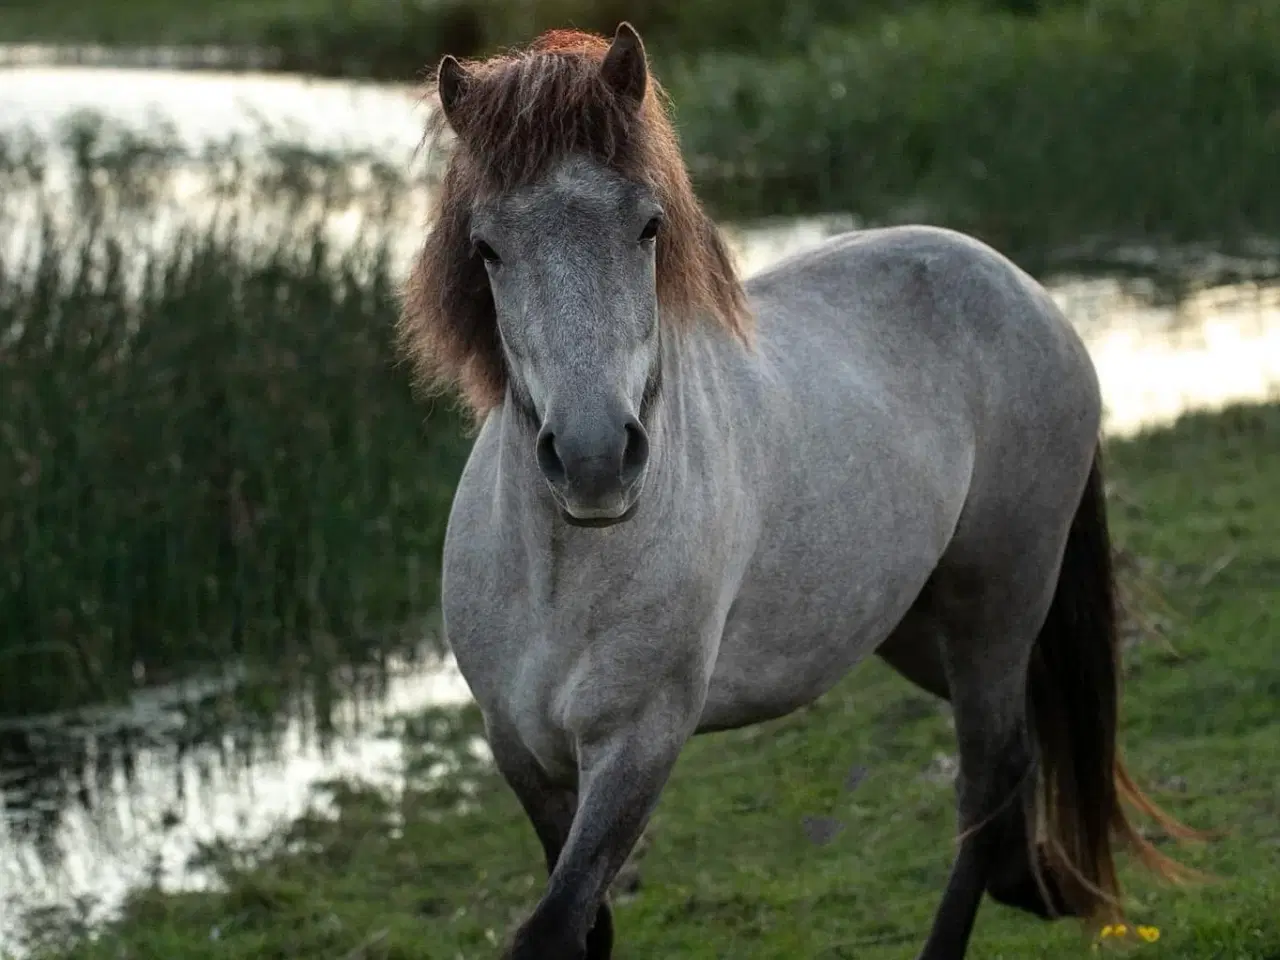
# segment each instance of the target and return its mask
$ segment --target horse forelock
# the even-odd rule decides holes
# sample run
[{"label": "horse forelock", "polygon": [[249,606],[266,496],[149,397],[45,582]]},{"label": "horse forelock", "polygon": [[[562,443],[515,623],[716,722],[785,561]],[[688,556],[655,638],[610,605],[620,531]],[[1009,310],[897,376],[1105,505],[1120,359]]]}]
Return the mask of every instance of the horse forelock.
[{"label": "horse forelock", "polygon": [[484,265],[470,248],[470,212],[477,200],[532,183],[565,158],[581,154],[654,191],[665,212],[663,229],[657,240],[657,293],[664,322],[681,325],[699,317],[712,320],[745,341],[750,339],[751,320],[746,298],[726,245],[694,193],[669,114],[666,94],[651,76],[639,109],[619,96],[601,76],[600,66],[611,44],[604,38],[580,31],[558,30],[543,34],[524,50],[464,64],[469,79],[447,121],[442,110],[435,110],[427,131],[428,140],[438,141],[450,127],[457,137],[436,198],[432,228],[406,285],[400,328],[403,345],[428,383],[457,388],[478,417],[502,402],[508,376]]}]

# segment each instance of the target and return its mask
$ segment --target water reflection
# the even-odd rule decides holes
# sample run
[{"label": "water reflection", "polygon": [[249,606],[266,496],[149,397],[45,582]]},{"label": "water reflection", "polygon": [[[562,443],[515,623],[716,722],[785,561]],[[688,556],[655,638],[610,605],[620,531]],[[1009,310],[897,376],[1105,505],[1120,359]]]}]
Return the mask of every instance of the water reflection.
[{"label": "water reflection", "polygon": [[[1175,304],[1163,304],[1148,281],[1087,277],[1054,281],[1049,288],[1055,300],[1084,340],[1098,370],[1105,402],[1104,429],[1113,436],[1129,435],[1141,429],[1171,422],[1186,411],[1219,408],[1233,402],[1262,401],[1280,396],[1280,286],[1270,282],[1224,284],[1188,294]],[[851,217],[829,217],[729,228],[732,244],[746,273],[753,273],[834,233],[857,225]]]},{"label": "water reflection", "polygon": [[[13,948],[23,913],[54,905],[74,905],[88,923],[109,915],[129,889],[157,878],[166,885],[199,886],[210,878],[187,862],[200,845],[225,835],[256,837],[307,809],[315,783],[352,774],[393,786],[406,767],[400,738],[383,735],[387,716],[467,701],[466,687],[449,665],[396,660],[383,672],[352,674],[325,686],[307,688],[260,711],[241,708],[247,678],[236,674],[140,692],[127,707],[0,727],[0,951]],[[194,150],[236,134],[253,144],[266,132],[320,149],[356,149],[381,156],[392,167],[408,167],[415,159],[424,112],[410,88],[266,76],[126,70],[32,69],[0,71],[0,136],[23,127],[48,137],[73,109],[95,108],[141,131],[162,120],[184,146]],[[1109,432],[1122,433],[1169,420],[1188,410],[1273,396],[1280,381],[1280,289],[1239,284],[1194,295],[1175,307],[1153,305],[1117,281],[1086,278],[1054,284],[1053,294],[1087,341],[1103,382]],[[852,216],[836,216],[728,228],[731,241],[746,274],[855,225]],[[175,225],[213,209],[199,200],[206,185],[195,171],[179,184],[168,212],[146,211],[150,242],[161,243]],[[396,257],[402,264],[417,244],[426,195],[420,191],[397,207]],[[355,202],[325,221],[339,243],[358,237],[366,220]],[[433,757],[433,774],[448,773],[449,758]],[[16,229],[6,242],[25,242]]]},{"label": "water reflection", "polygon": [[427,113],[418,90],[409,86],[352,81],[336,81],[268,74],[100,68],[32,67],[0,70],[0,137],[26,129],[40,137],[51,137],[69,116],[86,111],[101,113],[134,133],[149,133],[160,127],[171,130],[180,144],[194,150],[235,137],[249,146],[271,139],[288,140],[319,150],[375,151],[392,163],[407,167],[417,151]]},{"label": "water reflection", "polygon": [[[227,835],[250,841],[303,814],[312,805],[314,785],[333,778],[356,777],[389,788],[398,783],[406,767],[402,738],[388,734],[386,722],[397,715],[468,702],[468,690],[449,660],[395,660],[382,669],[335,678],[339,695],[307,684],[270,714],[246,715],[236,706],[239,693],[234,680],[194,681],[139,693],[126,708],[7,725],[0,730],[0,914],[0,951],[16,947],[22,915],[55,906],[73,906],[87,923],[109,916],[129,889],[154,881],[168,888],[203,886],[209,875],[188,863],[201,847]],[[446,765],[427,773],[447,773]]]}]

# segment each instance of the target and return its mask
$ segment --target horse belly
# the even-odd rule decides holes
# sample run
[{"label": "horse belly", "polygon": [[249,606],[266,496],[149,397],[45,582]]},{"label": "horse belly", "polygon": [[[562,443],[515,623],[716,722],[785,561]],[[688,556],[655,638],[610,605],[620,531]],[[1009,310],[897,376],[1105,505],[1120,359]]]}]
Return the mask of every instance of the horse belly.
[{"label": "horse belly", "polygon": [[783,716],[819,698],[864,659],[873,654],[906,615],[936,565],[942,550],[925,550],[892,576],[832,578],[829,583],[785,591],[753,590],[750,583],[745,584],[725,626],[699,728],[700,732],[743,726]]},{"label": "horse belly", "polygon": [[967,501],[975,444],[960,401],[920,389],[909,396],[930,398],[916,404],[875,394],[868,400],[868,383],[827,378],[822,393],[794,371],[792,397],[805,409],[803,442],[775,455],[788,473],[770,486],[775,499],[767,507],[759,544],[732,603],[718,650],[702,723],[703,730],[739,726],[784,715],[818,698],[881,645],[910,610],[949,545]]}]

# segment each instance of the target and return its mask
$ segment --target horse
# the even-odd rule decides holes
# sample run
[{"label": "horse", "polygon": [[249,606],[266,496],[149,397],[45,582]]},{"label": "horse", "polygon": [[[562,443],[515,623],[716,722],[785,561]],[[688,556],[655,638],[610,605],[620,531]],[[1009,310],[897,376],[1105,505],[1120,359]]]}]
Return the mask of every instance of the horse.
[{"label": "horse", "polygon": [[1128,808],[1149,815],[1180,836],[1189,831],[1142,794],[1119,758],[1117,616],[1100,449],[1101,389],[1087,350],[1042,285],[989,245],[946,228],[912,225],[852,230],[741,282],[719,229],[696,197],[662,91],[637,31],[623,22],[612,38],[561,29],[490,59],[441,58],[429,90],[439,100],[427,133],[452,140],[431,223],[402,290],[399,341],[427,388],[456,393],[474,416],[473,442],[448,518],[440,589],[444,636],[481,712],[494,764],[522,806],[544,850],[548,880],[539,902],[502,948],[510,960],[606,960],[615,941],[608,889],[649,820],[679,753],[691,736],[773,720],[814,701],[870,654],[951,706],[958,745],[957,805],[960,843],[921,954],[924,960],[964,957],[983,895],[1041,918],[1122,916],[1115,852],[1124,845],[1165,879],[1180,867],[1143,836]]}]

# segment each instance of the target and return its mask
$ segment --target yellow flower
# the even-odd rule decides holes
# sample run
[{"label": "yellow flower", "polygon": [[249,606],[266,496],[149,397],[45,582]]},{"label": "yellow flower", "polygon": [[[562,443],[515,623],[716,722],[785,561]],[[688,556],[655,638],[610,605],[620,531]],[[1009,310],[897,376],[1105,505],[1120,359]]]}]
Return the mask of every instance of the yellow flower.
[{"label": "yellow flower", "polygon": [[[1131,929],[1125,924],[1107,924],[1099,932],[1099,941],[1110,939],[1127,939],[1132,933],[1142,940],[1148,943],[1155,943],[1160,937],[1160,930],[1153,926],[1138,926]],[[1094,951],[1098,948],[1099,943],[1095,942],[1093,946]]]}]

